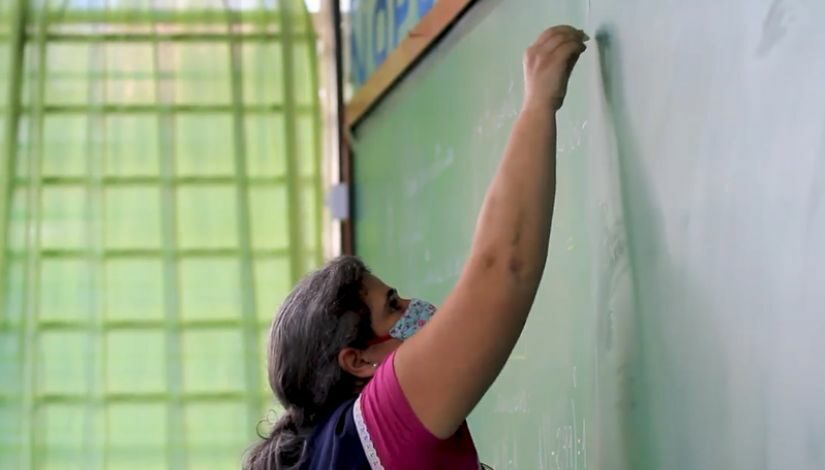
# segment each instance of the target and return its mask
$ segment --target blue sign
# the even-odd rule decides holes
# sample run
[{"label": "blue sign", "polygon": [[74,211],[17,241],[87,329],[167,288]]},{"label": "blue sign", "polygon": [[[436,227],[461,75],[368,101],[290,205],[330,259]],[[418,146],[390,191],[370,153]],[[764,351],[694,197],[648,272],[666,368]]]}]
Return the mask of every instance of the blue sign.
[{"label": "blue sign", "polygon": [[360,87],[379,66],[384,62],[391,51],[395,49],[407,33],[432,7],[435,0],[353,0],[350,16],[351,30],[349,40],[350,67],[351,79],[356,88]]}]

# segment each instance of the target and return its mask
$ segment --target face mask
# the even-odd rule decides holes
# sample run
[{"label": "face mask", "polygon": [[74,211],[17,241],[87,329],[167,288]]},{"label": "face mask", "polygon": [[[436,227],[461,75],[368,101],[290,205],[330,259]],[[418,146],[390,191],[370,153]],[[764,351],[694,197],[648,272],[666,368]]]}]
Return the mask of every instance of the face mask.
[{"label": "face mask", "polygon": [[414,335],[417,332],[429,321],[436,311],[436,307],[428,302],[418,299],[412,299],[403,315],[389,331],[389,336],[403,341]]},{"label": "face mask", "polygon": [[435,306],[425,301],[418,299],[411,299],[407,308],[400,318],[390,330],[389,334],[375,339],[369,342],[369,344],[375,344],[383,342],[393,338],[400,340],[405,340],[417,333],[431,318],[437,310]]}]

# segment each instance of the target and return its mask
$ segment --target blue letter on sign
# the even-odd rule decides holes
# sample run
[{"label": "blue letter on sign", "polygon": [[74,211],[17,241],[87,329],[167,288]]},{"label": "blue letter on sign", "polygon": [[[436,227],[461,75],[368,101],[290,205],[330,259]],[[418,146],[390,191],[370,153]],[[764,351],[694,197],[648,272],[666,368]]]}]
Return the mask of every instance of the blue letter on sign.
[{"label": "blue letter on sign", "polygon": [[[374,57],[374,65],[376,69],[386,58],[389,46],[389,29],[388,12],[386,0],[377,0],[374,7],[373,16],[372,33]],[[379,45],[378,36],[378,19],[383,9],[383,26],[384,37],[381,45]]]},{"label": "blue letter on sign", "polygon": [[394,24],[393,35],[394,39],[393,43],[396,47],[400,39],[400,30],[407,16],[409,8],[409,0],[393,0],[394,6]]},{"label": "blue letter on sign", "polygon": [[363,11],[358,9],[358,2],[353,2],[352,25],[352,30],[350,36],[351,73],[353,81],[357,85],[361,85],[366,79],[366,65],[364,59],[367,52],[366,47],[360,48],[368,44],[368,38],[366,28],[366,16]]},{"label": "blue letter on sign", "polygon": [[433,7],[434,0],[418,0],[418,18],[419,20]]}]

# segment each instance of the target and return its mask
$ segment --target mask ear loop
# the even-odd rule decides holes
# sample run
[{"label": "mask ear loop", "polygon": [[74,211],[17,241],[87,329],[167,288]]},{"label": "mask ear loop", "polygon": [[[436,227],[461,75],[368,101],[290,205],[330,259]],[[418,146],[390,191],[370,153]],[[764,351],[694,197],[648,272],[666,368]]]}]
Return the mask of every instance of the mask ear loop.
[{"label": "mask ear loop", "polygon": [[[386,335],[378,336],[367,341],[367,346],[371,346],[383,343],[394,338],[388,334]],[[377,368],[378,363],[369,363],[373,368]]]},{"label": "mask ear loop", "polygon": [[394,338],[390,335],[388,334],[386,335],[378,336],[367,341],[367,346],[371,346],[383,343],[392,339]]}]

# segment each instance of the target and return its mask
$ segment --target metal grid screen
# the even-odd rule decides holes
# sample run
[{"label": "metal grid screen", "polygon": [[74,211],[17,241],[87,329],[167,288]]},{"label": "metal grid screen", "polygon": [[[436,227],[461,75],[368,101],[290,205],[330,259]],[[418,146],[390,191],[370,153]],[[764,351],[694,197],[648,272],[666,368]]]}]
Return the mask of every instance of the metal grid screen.
[{"label": "metal grid screen", "polygon": [[301,0],[5,0],[0,3],[0,73],[3,145],[0,235],[3,313],[0,317],[0,469],[238,468],[242,451],[252,441],[256,424],[271,406],[263,363],[263,340],[273,312],[294,281],[307,269],[321,263],[319,131],[315,39],[309,17]]}]

